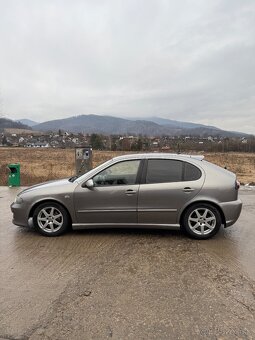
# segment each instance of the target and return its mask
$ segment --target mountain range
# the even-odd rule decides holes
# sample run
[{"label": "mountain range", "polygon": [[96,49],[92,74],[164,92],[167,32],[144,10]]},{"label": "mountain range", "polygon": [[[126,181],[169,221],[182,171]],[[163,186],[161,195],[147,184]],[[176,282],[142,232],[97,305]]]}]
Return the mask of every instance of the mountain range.
[{"label": "mountain range", "polygon": [[205,136],[236,137],[247,136],[247,134],[240,132],[222,130],[216,127],[200,124],[179,121],[155,117],[151,117],[138,119],[132,118],[128,119],[109,116],[105,116],[90,114],[92,115],[82,115],[70,117],[69,118],[47,121],[33,126],[33,129],[41,131],[58,131],[59,129],[77,133],[77,132],[90,133],[98,133],[106,135],[116,134],[123,135],[136,135],[159,136],[165,135],[172,136],[178,136],[183,135],[207,137]]},{"label": "mountain range", "polygon": [[0,118],[0,132],[5,128],[9,128],[32,129],[38,131],[58,131],[59,129],[75,133],[81,132],[84,133],[98,133],[106,135],[128,135],[161,136],[165,135],[170,136],[194,136],[205,137],[209,136],[228,137],[246,137],[250,135],[241,132],[229,131],[223,130],[217,127],[189,122],[180,121],[157,117],[156,116],[139,118],[119,118],[117,117],[91,114],[89,115],[83,115],[75,116],[63,119],[50,120],[42,123],[38,123],[29,119],[20,119],[19,122],[4,118]]}]

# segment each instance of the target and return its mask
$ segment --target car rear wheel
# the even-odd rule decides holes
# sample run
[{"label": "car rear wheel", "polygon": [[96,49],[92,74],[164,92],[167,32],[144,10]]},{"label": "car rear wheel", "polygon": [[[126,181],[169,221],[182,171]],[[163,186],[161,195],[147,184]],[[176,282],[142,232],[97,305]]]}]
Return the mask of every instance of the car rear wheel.
[{"label": "car rear wheel", "polygon": [[182,222],[182,227],[187,234],[192,237],[198,239],[207,239],[213,236],[218,232],[220,228],[222,223],[220,214],[217,208],[209,204],[204,204],[200,203],[202,204],[197,204],[193,205],[186,210],[183,217]]},{"label": "car rear wheel", "polygon": [[33,215],[33,219],[34,225],[37,231],[46,236],[58,236],[62,234],[67,230],[69,223],[69,219],[68,215],[66,211],[60,204],[52,202],[47,202],[38,206],[35,210]]}]

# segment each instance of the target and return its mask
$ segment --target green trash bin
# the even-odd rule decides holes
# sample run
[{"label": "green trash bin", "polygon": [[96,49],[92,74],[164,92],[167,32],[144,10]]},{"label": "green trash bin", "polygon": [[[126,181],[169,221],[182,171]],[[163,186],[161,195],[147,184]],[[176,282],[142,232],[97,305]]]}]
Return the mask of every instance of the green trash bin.
[{"label": "green trash bin", "polygon": [[8,164],[9,173],[8,178],[8,184],[10,187],[19,186],[20,186],[20,165],[19,163],[16,163],[12,164]]}]

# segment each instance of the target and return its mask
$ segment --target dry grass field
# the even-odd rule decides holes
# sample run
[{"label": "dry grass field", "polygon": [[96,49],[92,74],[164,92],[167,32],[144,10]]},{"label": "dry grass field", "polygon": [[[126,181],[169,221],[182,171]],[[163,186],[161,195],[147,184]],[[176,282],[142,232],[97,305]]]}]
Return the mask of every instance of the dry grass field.
[{"label": "dry grass field", "polygon": [[[31,185],[53,179],[65,178],[75,174],[75,169],[74,165],[75,161],[74,149],[51,149],[9,148],[0,148],[0,185],[7,185],[8,171],[6,167],[8,163],[14,163],[19,162],[21,165],[21,184],[24,186]],[[255,182],[255,153],[206,153],[204,155],[207,160],[223,167],[225,166],[230,170],[236,173],[239,181],[245,184],[251,182]],[[94,167],[115,156],[127,153],[128,152],[97,151],[93,151],[93,165]]]}]

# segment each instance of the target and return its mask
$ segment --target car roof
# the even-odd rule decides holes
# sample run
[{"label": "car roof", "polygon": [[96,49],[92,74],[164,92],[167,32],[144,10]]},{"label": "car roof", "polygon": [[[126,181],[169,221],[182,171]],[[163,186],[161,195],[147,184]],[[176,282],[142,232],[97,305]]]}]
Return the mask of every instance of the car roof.
[{"label": "car roof", "polygon": [[129,154],[124,155],[115,157],[112,159],[115,161],[119,160],[140,159],[183,159],[181,160],[188,159],[194,159],[202,161],[204,158],[204,156],[202,155],[191,155],[183,154],[165,153],[161,153],[155,152],[155,153]]}]

